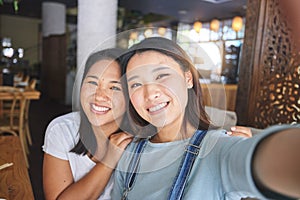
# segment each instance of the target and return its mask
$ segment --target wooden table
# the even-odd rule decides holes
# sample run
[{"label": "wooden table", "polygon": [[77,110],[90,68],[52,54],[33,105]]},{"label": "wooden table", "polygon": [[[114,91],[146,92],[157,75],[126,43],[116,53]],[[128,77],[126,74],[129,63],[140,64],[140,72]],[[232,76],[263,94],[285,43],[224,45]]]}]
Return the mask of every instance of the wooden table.
[{"label": "wooden table", "polygon": [[233,84],[222,84],[213,83],[209,84],[201,84],[202,89],[203,91],[204,101],[206,106],[209,106],[225,110],[235,111],[236,98],[237,90],[237,85]]},{"label": "wooden table", "polygon": [[28,169],[26,165],[24,156],[19,137],[15,136],[0,136],[0,165],[7,163],[13,163],[13,165],[4,169],[0,170],[0,197],[9,200],[15,200],[24,199],[29,200],[34,199],[34,197],[30,180],[28,173]]},{"label": "wooden table", "polygon": [[27,100],[36,100],[40,98],[40,92],[34,89],[30,89],[18,88],[7,86],[0,86],[0,100],[8,100],[13,98],[14,97],[12,92],[9,91],[18,90],[20,92],[18,96],[18,98],[22,98],[22,94]]}]

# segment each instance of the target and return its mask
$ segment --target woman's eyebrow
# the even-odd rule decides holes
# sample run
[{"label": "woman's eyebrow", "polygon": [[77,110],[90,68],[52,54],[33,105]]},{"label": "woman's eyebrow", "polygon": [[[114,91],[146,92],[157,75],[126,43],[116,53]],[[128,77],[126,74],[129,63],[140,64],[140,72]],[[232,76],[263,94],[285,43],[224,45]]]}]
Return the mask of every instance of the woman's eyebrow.
[{"label": "woman's eyebrow", "polygon": [[163,67],[159,67],[152,70],[152,72],[161,71],[159,70],[170,69],[167,67],[162,66]]},{"label": "woman's eyebrow", "polygon": [[[87,75],[86,78],[90,78],[97,79],[98,81],[99,78],[97,76],[93,75]],[[122,84],[120,81],[114,80],[112,80],[108,82],[113,83]]]},{"label": "woman's eyebrow", "polygon": [[[159,70],[170,69],[168,67],[162,66],[163,67],[159,67],[152,70],[152,72],[161,71]],[[127,79],[128,82],[136,78],[138,78],[138,75],[134,75],[136,76],[133,76]]]},{"label": "woman's eyebrow", "polygon": [[86,78],[91,78],[98,79],[98,77],[93,75],[87,75]]},{"label": "woman's eyebrow", "polygon": [[127,79],[127,83],[128,82],[136,78],[138,78],[138,76],[136,75],[134,76],[133,76]]},{"label": "woman's eyebrow", "polygon": [[121,85],[123,84],[119,81],[113,81],[115,80],[109,82],[112,83],[121,84]]}]

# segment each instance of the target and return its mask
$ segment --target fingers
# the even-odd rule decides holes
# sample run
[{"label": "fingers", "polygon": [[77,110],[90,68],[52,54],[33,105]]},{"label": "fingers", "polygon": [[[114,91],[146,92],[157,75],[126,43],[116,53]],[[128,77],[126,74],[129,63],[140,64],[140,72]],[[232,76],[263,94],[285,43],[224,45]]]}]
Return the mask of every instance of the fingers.
[{"label": "fingers", "polygon": [[107,150],[105,155],[101,162],[105,163],[108,166],[112,168],[114,168],[119,160],[121,156],[128,144],[132,141],[133,137],[134,136],[123,132],[118,132],[120,133],[112,134],[109,138],[109,142]]},{"label": "fingers", "polygon": [[133,137],[134,136],[127,133],[121,132],[118,133],[114,134],[113,134],[109,137],[110,143],[114,145],[123,150],[127,147],[128,144],[132,141]]},{"label": "fingers", "polygon": [[249,138],[252,137],[252,133],[250,128],[242,126],[234,126],[230,128],[230,131],[227,131],[227,134],[233,136],[238,136],[245,137]]}]

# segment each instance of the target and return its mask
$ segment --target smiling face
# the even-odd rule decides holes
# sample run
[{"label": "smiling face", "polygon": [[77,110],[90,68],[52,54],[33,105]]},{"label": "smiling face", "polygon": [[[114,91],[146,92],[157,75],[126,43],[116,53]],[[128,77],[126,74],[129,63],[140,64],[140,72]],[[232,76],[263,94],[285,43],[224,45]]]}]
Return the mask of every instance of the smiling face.
[{"label": "smiling face", "polygon": [[156,51],[147,51],[142,53],[136,54],[129,60],[127,67],[127,76],[128,88],[130,99],[136,111],[141,117],[155,126],[161,128],[168,126],[173,126],[174,124],[180,125],[183,119],[188,98],[187,95],[187,90],[192,84],[192,77],[190,72],[183,72],[179,64],[172,58]]},{"label": "smiling face", "polygon": [[[117,126],[121,121],[125,111],[125,101],[122,86],[120,80],[121,73],[119,64],[117,62],[109,60],[101,60],[92,65],[84,79],[82,84],[80,96],[81,103],[83,110],[91,124],[95,127],[102,126],[109,126],[113,124],[113,126]],[[117,125],[114,121],[118,121]]]}]

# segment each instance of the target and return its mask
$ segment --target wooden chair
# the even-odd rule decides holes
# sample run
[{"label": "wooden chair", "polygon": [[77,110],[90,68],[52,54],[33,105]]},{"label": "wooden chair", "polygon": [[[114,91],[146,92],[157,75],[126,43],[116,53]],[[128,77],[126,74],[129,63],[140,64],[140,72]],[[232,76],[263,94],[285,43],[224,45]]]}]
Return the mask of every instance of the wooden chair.
[{"label": "wooden chair", "polygon": [[[29,154],[29,149],[27,144],[32,145],[32,140],[29,127],[29,116],[30,100],[25,100],[24,98],[25,104],[24,110],[23,121],[24,133],[26,137],[26,141],[25,145],[27,154]],[[13,122],[20,117],[20,101],[17,101],[15,107],[14,105],[14,109],[13,113],[10,109],[11,107],[11,102],[6,101],[3,103],[2,110],[3,115],[9,118],[10,116],[10,120],[12,122],[10,123],[17,124]],[[35,79],[31,79],[29,82],[28,79],[27,81],[28,77],[26,77],[26,81],[29,83],[25,86],[25,89],[30,90],[31,88],[33,91],[36,87],[37,80]],[[13,125],[13,127],[18,127],[15,125]]]},{"label": "wooden chair", "polygon": [[[7,102],[10,106],[9,110],[10,112],[8,117],[2,117],[0,123],[0,133],[1,135],[6,134],[10,134],[19,136],[21,143],[26,163],[27,167],[29,167],[28,159],[27,156],[27,152],[29,152],[27,144],[26,137],[24,129],[24,111],[26,101],[21,92],[16,88],[10,88],[10,89],[6,91],[4,91],[14,98],[6,99],[5,98],[5,102]],[[18,113],[17,117],[16,114],[17,105],[20,105]]]},{"label": "wooden chair", "polygon": [[20,81],[21,82],[23,80],[24,76],[23,72],[18,72],[18,73],[14,75],[14,86],[16,87]]},{"label": "wooden chair", "polygon": [[28,86],[30,80],[30,76],[28,75],[22,75],[24,76],[20,75],[16,75],[16,78],[14,78],[14,87],[19,87],[24,88]]},{"label": "wooden chair", "polygon": [[[28,141],[29,145],[32,145],[31,132],[30,134],[29,123],[29,112],[30,104],[30,100],[26,100],[24,114],[24,122],[25,134]],[[37,80],[35,79],[31,79],[27,87],[25,88],[29,89],[33,89],[32,90],[36,88],[36,86]]]},{"label": "wooden chair", "polygon": [[24,77],[22,81],[21,82],[25,85],[23,86],[27,86],[29,82],[30,78],[30,77],[31,76],[27,75],[25,76]]},{"label": "wooden chair", "polygon": [[27,87],[25,88],[33,89],[37,88],[36,87],[37,80],[33,78],[33,79],[30,80]]}]

